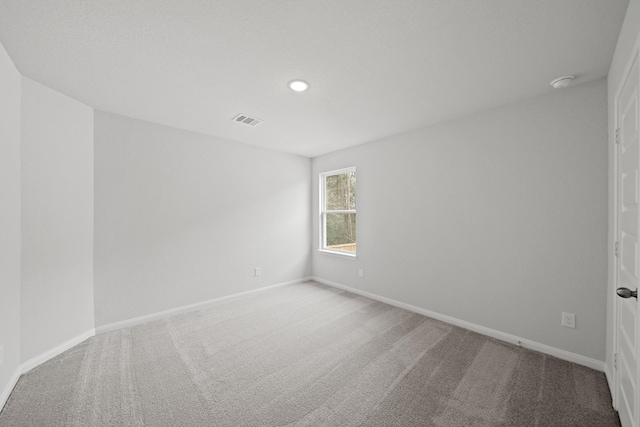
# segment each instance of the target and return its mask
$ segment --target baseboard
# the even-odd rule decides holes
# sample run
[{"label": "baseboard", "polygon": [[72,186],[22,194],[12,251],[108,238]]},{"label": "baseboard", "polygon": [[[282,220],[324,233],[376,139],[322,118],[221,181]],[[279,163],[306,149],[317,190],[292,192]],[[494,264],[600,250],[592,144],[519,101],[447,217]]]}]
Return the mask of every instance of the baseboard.
[{"label": "baseboard", "polygon": [[95,329],[91,329],[70,339],[19,365],[11,379],[0,395],[0,411],[2,410],[5,404],[16,385],[21,375],[57,356],[67,350],[75,346],[89,338],[95,335]]},{"label": "baseboard", "polygon": [[314,276],[311,280],[330,286],[360,295],[420,314],[494,338],[500,340],[556,357],[560,359],[576,363],[606,373],[605,368],[605,362],[590,358],[540,343],[522,338],[496,330],[472,323],[416,306],[395,300],[348,286],[333,282]]},{"label": "baseboard", "polygon": [[53,358],[67,350],[79,344],[89,338],[95,336],[95,329],[91,329],[78,335],[39,355],[25,362],[20,365],[20,370],[22,374],[27,372],[39,365]]},{"label": "baseboard", "polygon": [[114,323],[89,330],[23,363],[18,368],[5,388],[0,395],[0,411],[1,411],[18,381],[21,375],[25,373],[91,337],[95,335],[104,333],[147,322],[198,309],[221,301],[288,285],[292,285],[312,280],[311,276],[298,279],[226,296],[190,305],[176,308],[152,314]]},{"label": "baseboard", "polygon": [[96,328],[96,334],[102,334],[164,318],[200,309],[205,307],[225,300],[284,286],[297,284],[312,280],[311,276],[290,281],[276,284],[256,289],[238,293],[225,296],[189,305],[179,307],[126,320],[120,321],[97,327]]},{"label": "baseboard", "polygon": [[4,389],[0,395],[0,412],[2,411],[7,401],[18,381],[22,372],[19,365],[11,378],[9,382]]}]

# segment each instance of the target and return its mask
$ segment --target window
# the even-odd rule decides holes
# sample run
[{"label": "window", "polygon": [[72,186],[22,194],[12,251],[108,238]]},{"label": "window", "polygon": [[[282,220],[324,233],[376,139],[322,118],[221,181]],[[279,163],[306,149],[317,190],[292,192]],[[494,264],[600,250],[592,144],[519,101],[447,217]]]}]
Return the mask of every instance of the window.
[{"label": "window", "polygon": [[320,250],[328,252],[352,256],[356,256],[356,171],[354,167],[343,169],[320,174]]}]

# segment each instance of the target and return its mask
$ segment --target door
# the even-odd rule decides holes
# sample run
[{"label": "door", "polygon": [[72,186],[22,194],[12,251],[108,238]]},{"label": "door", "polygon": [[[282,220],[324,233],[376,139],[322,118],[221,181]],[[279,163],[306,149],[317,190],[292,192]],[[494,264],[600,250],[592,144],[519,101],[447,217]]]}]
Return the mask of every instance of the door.
[{"label": "door", "polygon": [[616,265],[616,287],[620,296],[615,298],[616,310],[616,392],[616,404],[623,427],[640,427],[640,401],[639,336],[640,332],[638,312],[638,299],[631,294],[638,289],[639,267],[638,236],[640,217],[639,202],[640,190],[639,171],[640,155],[639,124],[640,120],[639,99],[639,82],[640,74],[637,56],[624,84],[616,99],[616,117],[617,161],[616,184],[617,191],[616,204],[617,234],[616,254],[618,255]]}]

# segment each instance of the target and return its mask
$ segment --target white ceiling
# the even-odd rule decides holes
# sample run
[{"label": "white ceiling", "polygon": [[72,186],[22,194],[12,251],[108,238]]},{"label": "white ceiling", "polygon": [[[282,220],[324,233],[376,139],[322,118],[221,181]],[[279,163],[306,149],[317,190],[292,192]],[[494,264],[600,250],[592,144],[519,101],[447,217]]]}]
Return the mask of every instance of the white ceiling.
[{"label": "white ceiling", "polygon": [[[550,81],[565,74],[575,74],[579,84],[606,76],[629,0],[180,0],[0,0],[0,39],[21,73],[95,108],[241,142],[311,157],[503,104],[551,92]],[[287,82],[295,78],[307,80],[312,86],[307,93],[294,93],[287,88]],[[266,121],[255,128],[230,120],[242,112]]]}]

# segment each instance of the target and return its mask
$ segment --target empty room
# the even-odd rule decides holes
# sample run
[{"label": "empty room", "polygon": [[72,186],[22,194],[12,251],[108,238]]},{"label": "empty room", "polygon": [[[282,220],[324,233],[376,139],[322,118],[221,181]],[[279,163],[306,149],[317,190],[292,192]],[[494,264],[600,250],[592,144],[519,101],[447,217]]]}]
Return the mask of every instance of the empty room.
[{"label": "empty room", "polygon": [[153,0],[0,0],[0,427],[11,426],[607,426],[640,427],[640,317],[638,310],[640,199],[640,0]]}]

